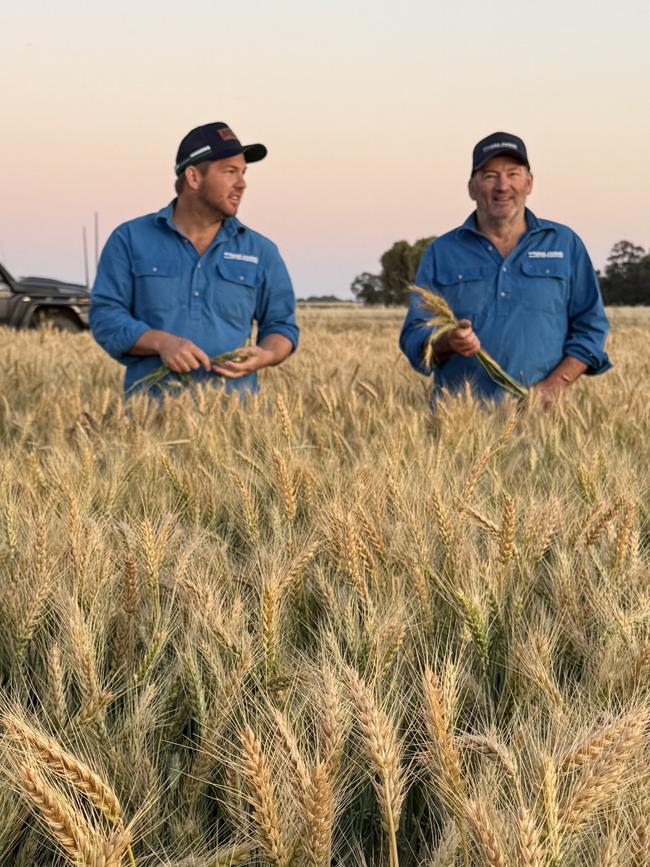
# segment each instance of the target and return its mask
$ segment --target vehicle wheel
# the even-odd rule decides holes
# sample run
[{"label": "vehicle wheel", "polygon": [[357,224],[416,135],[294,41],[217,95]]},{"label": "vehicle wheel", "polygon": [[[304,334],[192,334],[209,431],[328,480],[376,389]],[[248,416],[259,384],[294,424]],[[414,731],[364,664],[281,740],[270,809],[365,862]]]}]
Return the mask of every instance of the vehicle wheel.
[{"label": "vehicle wheel", "polygon": [[48,325],[58,330],[74,333],[82,330],[82,326],[74,316],[63,310],[50,309],[45,308],[36,310],[33,319],[34,327],[39,328]]}]

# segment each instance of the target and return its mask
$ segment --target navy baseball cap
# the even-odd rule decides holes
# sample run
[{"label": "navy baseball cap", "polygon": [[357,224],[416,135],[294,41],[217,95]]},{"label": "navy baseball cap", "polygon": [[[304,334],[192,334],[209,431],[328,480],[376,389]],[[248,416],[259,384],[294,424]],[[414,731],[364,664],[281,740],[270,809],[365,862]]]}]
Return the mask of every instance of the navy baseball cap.
[{"label": "navy baseball cap", "polygon": [[530,170],[525,144],[522,139],[509,133],[495,132],[478,142],[474,148],[472,159],[472,175],[492,158],[501,155],[509,156],[521,162]]},{"label": "navy baseball cap", "polygon": [[177,152],[175,169],[176,175],[180,175],[188,166],[207,161],[213,161],[243,154],[247,163],[261,160],[268,154],[265,146],[261,144],[242,145],[228,125],[222,122],[214,122],[193,129],[182,139]]}]

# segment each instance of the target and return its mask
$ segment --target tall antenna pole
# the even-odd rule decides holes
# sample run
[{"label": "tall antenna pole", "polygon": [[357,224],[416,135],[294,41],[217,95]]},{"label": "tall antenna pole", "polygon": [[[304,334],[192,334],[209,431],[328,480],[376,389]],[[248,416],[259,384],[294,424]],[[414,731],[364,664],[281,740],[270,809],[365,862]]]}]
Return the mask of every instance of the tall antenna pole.
[{"label": "tall antenna pole", "polygon": [[84,268],[85,280],[85,284],[88,289],[89,286],[89,273],[88,256],[87,233],[86,228],[84,225],[82,228],[83,248]]},{"label": "tall antenna pole", "polygon": [[98,213],[99,212],[95,211],[94,216],[94,242],[95,264],[95,274],[97,273],[99,254],[98,227]]}]

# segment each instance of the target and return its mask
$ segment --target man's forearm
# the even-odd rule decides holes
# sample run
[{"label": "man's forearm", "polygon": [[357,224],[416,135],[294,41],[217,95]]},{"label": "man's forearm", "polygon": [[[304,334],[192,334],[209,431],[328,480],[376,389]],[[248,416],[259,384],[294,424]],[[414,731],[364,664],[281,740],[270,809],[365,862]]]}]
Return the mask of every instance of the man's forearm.
[{"label": "man's forearm", "polygon": [[588,369],[588,365],[573,356],[566,355],[563,359],[548,375],[545,379],[556,381],[566,386],[570,385],[582,375]]},{"label": "man's forearm", "polygon": [[127,354],[134,355],[143,356],[160,355],[162,344],[165,338],[169,336],[167,332],[156,329],[149,329],[143,333],[129,349]]},{"label": "man's forearm", "polygon": [[283,361],[291,354],[293,347],[292,342],[282,334],[276,333],[271,333],[262,338],[259,343],[259,347],[268,352],[272,353],[273,359],[268,366],[278,365]]}]

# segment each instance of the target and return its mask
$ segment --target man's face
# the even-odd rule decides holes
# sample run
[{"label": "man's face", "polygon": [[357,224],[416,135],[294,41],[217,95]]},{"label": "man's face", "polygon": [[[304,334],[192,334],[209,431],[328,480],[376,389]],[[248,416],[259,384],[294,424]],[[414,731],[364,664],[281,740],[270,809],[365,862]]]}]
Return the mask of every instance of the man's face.
[{"label": "man's face", "polygon": [[197,190],[197,197],[201,203],[216,214],[224,218],[236,215],[242,196],[246,187],[245,174],[247,165],[244,156],[240,155],[210,162],[206,173],[201,177]]},{"label": "man's face", "polygon": [[469,183],[469,195],[476,203],[479,221],[490,223],[509,222],[523,216],[527,197],[532,190],[533,176],[523,164],[507,156],[499,156],[491,159],[471,176]]}]

